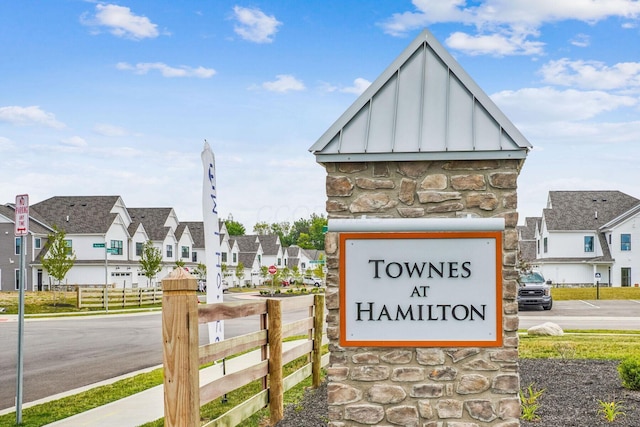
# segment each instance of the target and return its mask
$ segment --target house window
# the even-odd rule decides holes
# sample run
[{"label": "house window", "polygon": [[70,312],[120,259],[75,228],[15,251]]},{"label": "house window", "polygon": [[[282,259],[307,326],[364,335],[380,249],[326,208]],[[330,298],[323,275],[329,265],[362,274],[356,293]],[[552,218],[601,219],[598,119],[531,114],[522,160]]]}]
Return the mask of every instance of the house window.
[{"label": "house window", "polygon": [[234,264],[237,263],[237,254],[235,253],[233,253],[233,261],[232,261]]},{"label": "house window", "polygon": [[136,256],[142,256],[143,252],[144,243],[140,242],[136,242],[136,247],[135,251]]},{"label": "house window", "polygon": [[536,243],[536,248],[537,254],[540,254],[540,240],[537,240]]},{"label": "house window", "polygon": [[21,237],[16,237],[15,240],[15,255],[20,255],[21,253]]},{"label": "house window", "polygon": [[543,249],[544,253],[547,253],[548,251],[548,241],[547,237],[544,237],[543,242]]},{"label": "house window", "polygon": [[587,252],[594,252],[594,237],[592,236],[584,236],[584,251]]},{"label": "house window", "polygon": [[257,256],[258,260],[258,262],[261,266],[261,255],[259,255]]},{"label": "house window", "polygon": [[621,234],[621,246],[620,250],[623,251],[631,251],[631,234]]},{"label": "house window", "polygon": [[192,262],[198,262],[197,254],[198,253],[194,251],[193,253],[192,251]]},{"label": "house window", "polygon": [[279,258],[277,260],[277,264],[279,267],[282,263],[282,260],[283,259]]},{"label": "house window", "polygon": [[172,258],[173,256],[173,246],[171,245],[166,245],[166,257],[168,258]]},{"label": "house window", "polygon": [[181,257],[184,258],[189,258],[189,255],[190,251],[188,246],[182,246],[181,249]]},{"label": "house window", "polygon": [[41,249],[41,238],[37,237],[39,238],[35,238],[34,243],[34,248],[37,249]]},{"label": "house window", "polygon": [[66,239],[65,238],[64,243],[66,247],[66,253],[67,255],[71,255],[73,251],[72,240],[68,239]]},{"label": "house window", "polygon": [[111,240],[111,249],[116,251],[112,251],[112,253],[118,255],[122,255],[123,253],[123,241],[121,240]]},{"label": "house window", "polygon": [[222,252],[221,255],[221,261],[222,263],[226,263],[227,261],[227,254],[226,252]]},{"label": "house window", "polygon": [[623,287],[627,287],[631,286],[631,268],[626,267],[622,267],[624,268],[621,268],[621,286]]}]

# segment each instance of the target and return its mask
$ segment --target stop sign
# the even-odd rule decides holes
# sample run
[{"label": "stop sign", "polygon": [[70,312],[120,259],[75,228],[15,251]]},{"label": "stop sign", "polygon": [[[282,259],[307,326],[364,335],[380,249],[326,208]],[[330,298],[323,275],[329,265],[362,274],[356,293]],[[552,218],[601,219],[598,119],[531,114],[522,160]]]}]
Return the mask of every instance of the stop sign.
[{"label": "stop sign", "polygon": [[275,265],[270,265],[268,269],[268,273],[273,275],[274,274],[277,272],[277,269]]}]

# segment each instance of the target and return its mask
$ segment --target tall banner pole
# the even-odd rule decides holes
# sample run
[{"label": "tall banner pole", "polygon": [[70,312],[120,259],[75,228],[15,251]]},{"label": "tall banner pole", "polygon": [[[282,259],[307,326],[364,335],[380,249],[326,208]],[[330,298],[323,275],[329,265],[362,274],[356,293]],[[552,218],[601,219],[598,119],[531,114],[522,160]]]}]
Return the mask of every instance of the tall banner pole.
[{"label": "tall banner pole", "polygon": [[[205,251],[206,277],[207,284],[206,291],[206,300],[207,304],[223,301],[220,236],[220,232],[218,215],[215,158],[209,144],[205,141],[203,150],[201,155],[203,167],[203,187],[202,198]],[[209,342],[218,342],[224,339],[223,321],[216,321],[208,324]]]}]

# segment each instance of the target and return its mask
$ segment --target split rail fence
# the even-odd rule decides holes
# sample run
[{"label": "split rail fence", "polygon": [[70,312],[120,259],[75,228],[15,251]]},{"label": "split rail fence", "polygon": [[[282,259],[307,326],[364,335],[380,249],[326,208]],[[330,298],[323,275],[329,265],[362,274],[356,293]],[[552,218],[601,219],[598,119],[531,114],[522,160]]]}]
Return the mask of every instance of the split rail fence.
[{"label": "split rail fence", "polygon": [[[322,357],[321,349],[323,338],[324,314],[324,295],[312,295],[287,298],[197,305],[197,280],[182,269],[177,269],[162,281],[163,293],[162,327],[163,337],[164,393],[164,425],[168,427],[178,426],[197,427],[201,425],[200,406],[256,380],[262,379],[263,390],[219,417],[205,424],[205,426],[235,426],[261,409],[268,406],[270,411],[271,426],[283,418],[283,393],[311,375],[313,386],[318,387],[321,383],[321,367],[327,363],[329,357]],[[199,346],[199,324],[240,318],[257,315],[260,320],[260,330],[207,345]],[[259,349],[260,357],[255,361],[234,372],[222,373],[209,382],[201,384],[200,366],[212,362],[218,362],[226,358],[255,348]],[[283,366],[305,354],[311,361],[288,377],[283,379]],[[308,307],[308,317],[285,324],[282,318],[282,313]],[[283,345],[283,339],[303,334],[309,337],[296,346]]]},{"label": "split rail fence", "polygon": [[102,308],[106,309],[119,307],[153,305],[162,302],[162,290],[156,287],[152,288],[138,288],[128,289],[106,287],[100,288],[89,288],[77,287],[76,296],[77,294],[77,308]]}]

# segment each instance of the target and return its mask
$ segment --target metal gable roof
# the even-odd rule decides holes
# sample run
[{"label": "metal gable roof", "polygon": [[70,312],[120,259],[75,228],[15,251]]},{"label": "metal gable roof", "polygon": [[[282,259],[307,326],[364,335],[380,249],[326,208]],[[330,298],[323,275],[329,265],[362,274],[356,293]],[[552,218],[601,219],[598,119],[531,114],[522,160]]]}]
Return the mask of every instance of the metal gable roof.
[{"label": "metal gable roof", "polygon": [[424,30],[342,115],[320,138],[309,150],[316,155],[317,162],[329,162],[403,160],[453,160],[525,158],[531,145],[520,132],[435,38],[428,30]]}]

